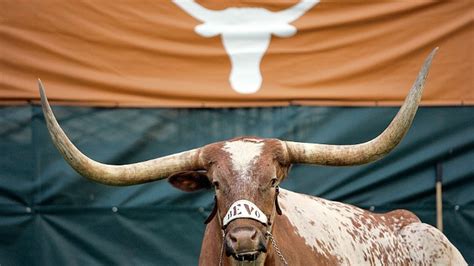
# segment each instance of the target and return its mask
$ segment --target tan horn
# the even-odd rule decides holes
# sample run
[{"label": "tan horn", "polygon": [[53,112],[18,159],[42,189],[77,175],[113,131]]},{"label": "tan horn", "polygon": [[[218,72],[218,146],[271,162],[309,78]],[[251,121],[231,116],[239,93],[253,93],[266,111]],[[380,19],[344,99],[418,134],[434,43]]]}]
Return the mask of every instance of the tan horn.
[{"label": "tan horn", "polygon": [[396,147],[405,135],[410,127],[418,107],[421,97],[424,85],[432,60],[438,49],[436,47],[428,56],[415,82],[398,113],[386,129],[377,137],[365,143],[350,145],[334,145],[305,143],[285,141],[289,157],[291,163],[296,163],[326,165],[339,166],[358,165],[368,163],[380,159]]},{"label": "tan horn", "polygon": [[177,172],[201,169],[199,161],[200,148],[138,163],[123,165],[111,165],[100,163],[89,158],[79,151],[69,139],[59,125],[52,111],[45,94],[42,82],[38,80],[42,106],[43,111],[49,132],[55,145],[68,163],[79,173],[83,176],[100,183],[111,185],[124,186],[145,183],[166,178],[172,174]]}]

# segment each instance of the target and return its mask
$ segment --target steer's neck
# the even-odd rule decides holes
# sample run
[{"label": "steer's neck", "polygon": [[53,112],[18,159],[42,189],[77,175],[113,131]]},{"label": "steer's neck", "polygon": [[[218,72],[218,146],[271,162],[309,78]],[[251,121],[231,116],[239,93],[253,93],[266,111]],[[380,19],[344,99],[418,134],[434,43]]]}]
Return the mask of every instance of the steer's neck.
[{"label": "steer's neck", "polygon": [[[209,224],[207,224],[203,239],[199,261],[199,265],[219,265],[220,253],[222,248],[223,242],[222,233],[218,222],[218,218],[216,215]],[[227,261],[226,260],[225,254],[222,254],[223,261]]]}]

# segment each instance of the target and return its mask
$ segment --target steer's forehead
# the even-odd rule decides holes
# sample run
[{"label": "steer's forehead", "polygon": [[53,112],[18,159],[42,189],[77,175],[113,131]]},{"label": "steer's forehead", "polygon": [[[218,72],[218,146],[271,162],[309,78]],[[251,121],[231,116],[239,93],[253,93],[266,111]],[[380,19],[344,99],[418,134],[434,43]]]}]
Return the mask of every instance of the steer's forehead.
[{"label": "steer's forehead", "polygon": [[252,178],[253,170],[257,165],[262,156],[263,150],[264,152],[265,141],[261,139],[245,138],[243,139],[233,140],[225,142],[222,148],[223,151],[228,154],[230,163],[232,170],[236,175],[236,181],[246,183],[250,182],[255,178]]},{"label": "steer's forehead", "polygon": [[269,181],[273,177],[283,178],[287,173],[288,167],[287,163],[288,159],[285,147],[279,139],[265,139],[249,137],[244,137],[216,143],[205,147],[201,156],[203,160],[210,163],[209,173],[211,178],[216,179],[227,180],[227,183],[234,185],[257,185],[261,182]]},{"label": "steer's forehead", "polygon": [[241,193],[245,193],[249,191],[249,189],[258,187],[259,180],[258,175],[261,172],[254,170],[261,168],[258,166],[261,161],[262,154],[264,151],[265,141],[260,139],[244,138],[243,139],[233,140],[225,142],[221,149],[228,155],[229,165],[232,175],[230,177],[231,182],[233,185],[232,187]]}]

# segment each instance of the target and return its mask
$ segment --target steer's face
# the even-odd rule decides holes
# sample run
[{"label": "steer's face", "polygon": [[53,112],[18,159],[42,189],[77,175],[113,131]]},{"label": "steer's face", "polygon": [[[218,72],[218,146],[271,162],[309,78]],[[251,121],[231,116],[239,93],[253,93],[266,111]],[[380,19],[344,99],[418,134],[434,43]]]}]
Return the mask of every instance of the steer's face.
[{"label": "steer's face", "polygon": [[[269,139],[242,138],[224,142],[217,143],[205,147],[201,156],[208,166],[205,172],[193,172],[179,173],[170,177],[169,181],[175,186],[186,191],[193,191],[201,188],[212,187],[216,190],[218,213],[214,219],[220,219],[221,223],[225,229],[225,248],[226,254],[240,260],[252,260],[258,258],[261,252],[266,252],[267,244],[265,233],[269,224],[276,214],[275,208],[276,188],[281,180],[286,176],[289,168],[286,152],[280,141]],[[263,216],[266,216],[268,221],[265,225]],[[244,217],[235,219],[239,215]]]}]

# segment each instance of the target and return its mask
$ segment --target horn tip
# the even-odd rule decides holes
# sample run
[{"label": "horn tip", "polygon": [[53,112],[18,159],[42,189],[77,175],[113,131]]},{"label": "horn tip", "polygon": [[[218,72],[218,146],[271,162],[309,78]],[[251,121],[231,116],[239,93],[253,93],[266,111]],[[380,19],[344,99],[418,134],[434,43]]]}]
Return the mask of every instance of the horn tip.
[{"label": "horn tip", "polygon": [[429,69],[431,66],[432,61],[436,54],[439,49],[439,47],[435,47],[430,53],[427,57],[422,68],[420,72],[420,77],[422,81],[420,82],[424,82],[424,78],[425,80],[429,70]]},{"label": "horn tip", "polygon": [[41,103],[43,106],[48,105],[47,95],[46,97],[46,95],[44,86],[41,80],[41,79],[38,78],[38,86],[40,94]]},{"label": "horn tip", "polygon": [[38,85],[39,91],[42,97],[45,93],[44,92],[44,87],[42,83],[41,79],[38,78]]},{"label": "horn tip", "polygon": [[431,61],[434,57],[438,51],[439,49],[438,45],[437,47],[434,48],[430,53],[428,57],[428,59],[431,63]]}]

